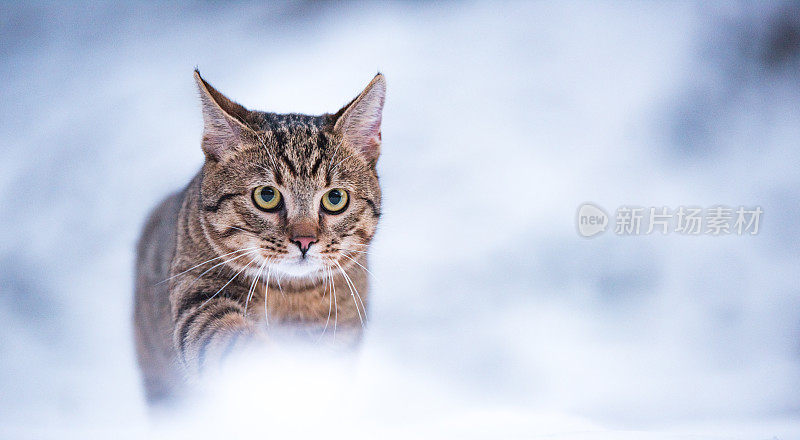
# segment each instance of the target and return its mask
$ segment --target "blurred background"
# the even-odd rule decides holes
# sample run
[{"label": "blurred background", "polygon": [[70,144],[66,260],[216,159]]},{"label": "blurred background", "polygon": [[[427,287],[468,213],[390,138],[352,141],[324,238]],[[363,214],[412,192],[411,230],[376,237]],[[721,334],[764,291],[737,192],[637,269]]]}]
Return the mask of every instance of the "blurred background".
[{"label": "blurred background", "polygon": [[[0,5],[0,430],[2,438],[184,438],[235,433],[344,436],[518,437],[577,438],[800,438],[800,115],[800,7],[799,3],[392,2],[190,3],[7,2]],[[261,367],[248,367],[210,401],[156,424],[148,417],[134,360],[131,327],[134,245],[148,211],[166,194],[185,185],[201,165],[201,115],[191,72],[195,66],[219,90],[251,109],[318,114],[340,109],[380,70],[389,82],[379,169],[384,190],[384,215],[372,252],[371,323],[362,351],[351,363],[265,360]],[[612,213],[618,206],[760,206],[764,211],[757,236],[686,236],[674,233],[623,237],[608,232],[587,240],[576,233],[576,209],[588,200]]]}]

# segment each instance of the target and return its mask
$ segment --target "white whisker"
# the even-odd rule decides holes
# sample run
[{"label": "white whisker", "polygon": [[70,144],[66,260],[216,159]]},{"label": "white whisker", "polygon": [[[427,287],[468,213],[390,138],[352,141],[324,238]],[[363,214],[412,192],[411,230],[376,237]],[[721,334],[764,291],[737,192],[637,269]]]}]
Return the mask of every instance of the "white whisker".
[{"label": "white whisker", "polygon": [[[357,289],[354,290],[354,286],[350,278],[338,262],[334,261],[337,266],[344,277],[345,281],[349,288],[351,293],[351,296],[353,300],[362,328],[364,327],[364,323],[359,306],[358,302],[356,299]],[[360,294],[359,297],[360,300]]]},{"label": "white whisker", "polygon": [[258,138],[276,170],[278,169],[277,163],[276,162],[273,156],[267,147],[265,142],[265,138],[259,137]]},{"label": "white whisker", "polygon": [[332,296],[334,304],[334,326],[333,343],[335,343],[336,333],[338,321],[338,308],[336,296],[335,283],[333,277],[332,270],[330,267],[329,270],[331,281],[331,285],[333,292]]},{"label": "white whisker", "polygon": [[227,282],[213,295],[204,302],[201,304],[200,308],[204,307],[205,305],[215,297],[228,285],[241,273],[251,264],[257,260],[257,256],[256,258],[253,258],[250,262],[237,272],[234,275],[231,279]]},{"label": "white whisker", "polygon": [[[324,286],[327,287],[329,299],[329,311],[324,328],[318,339],[318,342],[323,337],[328,327],[332,311],[332,295],[329,286]],[[325,278],[326,284],[330,283],[332,286],[332,278],[329,274],[329,268],[326,274]],[[324,295],[325,290],[324,288],[323,293]],[[322,272],[325,273],[325,271]]]},{"label": "white whisker", "polygon": [[[363,301],[357,288],[356,288],[354,283],[349,275],[345,272],[344,274],[349,282],[352,286],[353,289],[355,289],[355,293],[358,300],[360,302],[363,313],[365,319],[367,318],[367,314],[366,307]],[[367,272],[369,273],[368,269]],[[361,266],[360,263],[359,266]],[[366,270],[366,268],[363,269]],[[372,275],[371,272],[370,275]]]},{"label": "white whisker", "polygon": [[244,313],[244,317],[247,318],[247,312],[249,303],[255,291],[256,284],[260,278],[262,272],[267,263],[268,263],[269,259],[265,259],[259,268],[259,269],[251,284],[246,300]]},{"label": "white whisker", "polygon": [[335,146],[334,152],[329,161],[328,171],[330,172],[331,171],[331,167],[330,164],[334,162],[333,161],[338,153],[341,145],[341,143],[337,143],[336,148]]},{"label": "white whisker", "polygon": [[345,257],[352,261],[360,267],[368,274],[373,277],[373,279],[377,280],[377,279],[373,273],[360,263],[346,254],[341,255]]},{"label": "white whisker", "polygon": [[365,254],[369,254],[369,252],[368,251],[364,251],[349,249],[337,249],[337,251],[352,252]]},{"label": "white whisker", "polygon": [[279,288],[279,290],[283,298],[284,297],[285,299],[285,295],[282,289],[281,283],[280,281],[283,275],[283,274],[277,274],[276,277],[276,282]]},{"label": "white whisker", "polygon": [[188,272],[203,265],[211,262],[239,252],[257,249],[259,247],[251,247],[249,248],[245,248],[236,250],[219,256],[205,261],[194,266],[190,267],[190,268],[157,283],[156,285],[163,283]]},{"label": "white whisker", "polygon": [[264,310],[265,312],[265,324],[267,328],[269,327],[268,310],[268,298],[269,282],[271,274],[271,271],[272,265],[269,265],[268,268],[267,276],[265,286]]},{"label": "white whisker", "polygon": [[222,262],[215,265],[211,267],[203,272],[196,278],[192,282],[188,287],[192,286],[198,281],[206,274],[215,268],[243,257],[251,255],[259,250],[255,249],[256,250],[249,251],[243,254]]},{"label": "white whisker", "polygon": [[348,159],[353,157],[356,154],[351,154],[338,162],[331,170],[331,172],[335,170],[339,165]]}]

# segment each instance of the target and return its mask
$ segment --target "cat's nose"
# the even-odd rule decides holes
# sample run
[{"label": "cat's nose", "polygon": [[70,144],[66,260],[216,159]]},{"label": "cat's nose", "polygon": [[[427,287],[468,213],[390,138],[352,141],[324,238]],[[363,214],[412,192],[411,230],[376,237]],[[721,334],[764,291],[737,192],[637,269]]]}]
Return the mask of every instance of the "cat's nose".
[{"label": "cat's nose", "polygon": [[312,244],[317,242],[317,238],[312,236],[298,236],[292,238],[292,242],[296,244],[300,248],[303,258]]},{"label": "cat's nose", "polygon": [[304,258],[310,246],[317,241],[318,233],[319,230],[317,222],[312,218],[308,217],[294,219],[290,224],[289,229],[289,237],[291,237],[291,241],[298,246]]}]

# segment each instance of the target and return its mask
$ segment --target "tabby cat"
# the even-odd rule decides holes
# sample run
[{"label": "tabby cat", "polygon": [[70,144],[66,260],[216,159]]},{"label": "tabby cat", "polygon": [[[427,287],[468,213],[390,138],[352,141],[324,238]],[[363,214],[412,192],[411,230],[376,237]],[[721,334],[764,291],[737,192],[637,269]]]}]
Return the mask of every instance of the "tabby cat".
[{"label": "tabby cat", "polygon": [[287,335],[354,347],[360,340],[367,317],[367,252],[381,213],[381,195],[376,168],[381,142],[381,123],[386,84],[383,75],[377,74],[364,91],[337,113],[318,116],[251,111],[221,94],[194,71],[202,103],[204,165],[187,187],[163,200],[149,217],[137,247],[134,320],[137,355],[149,403],[176,396],[186,382],[197,378],[231,353],[247,346],[269,346]]}]

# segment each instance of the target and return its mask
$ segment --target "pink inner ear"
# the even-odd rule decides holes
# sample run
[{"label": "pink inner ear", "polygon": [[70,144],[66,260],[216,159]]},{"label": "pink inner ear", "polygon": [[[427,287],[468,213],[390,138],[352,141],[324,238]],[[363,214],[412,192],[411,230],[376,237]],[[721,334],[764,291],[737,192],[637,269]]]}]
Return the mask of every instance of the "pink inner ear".
[{"label": "pink inner ear", "polygon": [[380,152],[381,139],[380,122],[380,116],[375,124],[374,122],[368,129],[363,131],[359,138],[352,141],[356,142],[362,153],[369,162],[373,162],[377,160]]},{"label": "pink inner ear", "polygon": [[232,123],[226,120],[224,115],[209,112],[206,117],[204,130],[203,143],[203,147],[206,153],[215,159],[219,159],[228,151],[236,147],[240,135],[241,135],[239,127]]},{"label": "pink inner ear", "polygon": [[380,152],[380,146],[382,138],[381,133],[381,116],[380,112],[370,114],[365,112],[359,113],[360,108],[355,108],[353,113],[346,115],[347,119],[344,129],[344,138],[347,143],[360,151],[364,157],[369,162],[373,162],[377,160]]},{"label": "pink inner ear", "polygon": [[364,135],[368,138],[375,141],[380,142],[381,140],[381,133],[380,129],[381,119],[380,114],[367,126]]},{"label": "pink inner ear", "polygon": [[380,147],[382,139],[381,130],[382,111],[384,103],[385,85],[382,75],[377,75],[364,92],[348,106],[336,124],[336,128],[342,130],[345,142],[362,153],[367,161],[374,164],[380,153]]}]

